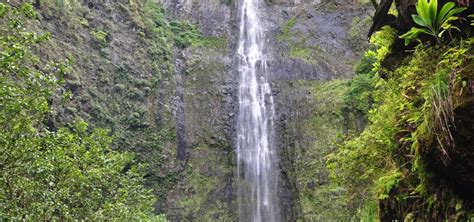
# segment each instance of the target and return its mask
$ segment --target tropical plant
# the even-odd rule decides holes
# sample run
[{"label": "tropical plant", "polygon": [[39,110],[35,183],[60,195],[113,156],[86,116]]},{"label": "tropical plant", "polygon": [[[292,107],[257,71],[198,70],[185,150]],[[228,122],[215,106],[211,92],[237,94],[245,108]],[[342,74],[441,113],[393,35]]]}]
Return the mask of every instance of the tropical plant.
[{"label": "tropical plant", "polygon": [[444,32],[453,29],[460,31],[459,28],[451,24],[452,21],[460,19],[456,16],[453,16],[465,10],[467,8],[460,7],[456,7],[454,2],[449,2],[443,5],[440,11],[438,11],[438,0],[419,0],[416,6],[416,10],[418,14],[413,14],[412,16],[414,21],[417,25],[422,26],[422,28],[416,27],[412,27],[410,31],[399,37],[405,39],[405,44],[409,44],[412,40],[417,38],[419,34],[423,33],[429,35],[434,36],[439,44],[441,42],[441,38]]}]

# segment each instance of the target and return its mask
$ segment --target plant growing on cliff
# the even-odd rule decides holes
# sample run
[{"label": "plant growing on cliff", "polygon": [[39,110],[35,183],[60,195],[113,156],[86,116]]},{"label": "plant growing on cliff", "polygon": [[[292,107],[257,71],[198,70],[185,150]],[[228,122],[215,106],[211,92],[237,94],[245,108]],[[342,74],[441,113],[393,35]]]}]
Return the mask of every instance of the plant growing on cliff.
[{"label": "plant growing on cliff", "polygon": [[90,32],[90,33],[93,38],[93,39],[102,44],[105,44],[107,41],[107,36],[109,35],[105,32],[101,30],[94,30]]},{"label": "plant growing on cliff", "polygon": [[203,37],[195,25],[188,23],[190,22],[180,21],[174,21],[170,23],[170,25],[171,29],[174,34],[175,43],[177,47],[182,49],[187,47],[198,41]]},{"label": "plant growing on cliff", "polygon": [[419,0],[416,6],[416,10],[418,14],[412,15],[414,22],[422,28],[412,27],[411,30],[399,37],[405,39],[405,44],[407,44],[418,37],[419,34],[423,33],[435,37],[438,43],[441,43],[441,38],[444,33],[449,30],[454,29],[460,31],[459,28],[451,24],[451,22],[460,19],[456,16],[453,16],[465,10],[467,8],[460,7],[456,7],[454,2],[449,2],[445,3],[439,12],[438,10],[438,0]]},{"label": "plant growing on cliff", "polygon": [[[346,187],[348,196],[351,201],[365,205],[359,218],[370,218],[374,211],[378,211],[382,221],[388,221],[397,216],[383,214],[388,211],[404,216],[407,221],[422,221],[429,220],[440,221],[444,218],[458,217],[462,211],[471,212],[472,208],[457,204],[457,197],[451,196],[449,189],[442,188],[445,178],[432,170],[434,152],[440,165],[451,155],[458,151],[453,151],[451,131],[453,126],[453,109],[456,104],[456,97],[467,83],[461,76],[465,73],[473,73],[467,71],[472,63],[471,56],[472,49],[471,40],[454,41],[450,46],[430,47],[420,45],[394,70],[385,69],[381,64],[386,55],[382,53],[390,49],[390,42],[386,41],[378,51],[375,62],[368,66],[359,67],[361,72],[375,72],[371,82],[373,89],[369,92],[374,102],[367,114],[369,123],[361,134],[349,135],[347,140],[339,144],[339,151],[329,156],[327,162],[333,179]],[[379,209],[374,209],[372,201],[376,201]],[[381,37],[380,32],[373,36],[376,39]],[[360,94],[354,93],[356,99]],[[461,88],[457,92],[456,85]],[[360,192],[359,196],[352,195]],[[452,8],[448,6],[445,10]],[[384,78],[379,77],[383,74]]]}]

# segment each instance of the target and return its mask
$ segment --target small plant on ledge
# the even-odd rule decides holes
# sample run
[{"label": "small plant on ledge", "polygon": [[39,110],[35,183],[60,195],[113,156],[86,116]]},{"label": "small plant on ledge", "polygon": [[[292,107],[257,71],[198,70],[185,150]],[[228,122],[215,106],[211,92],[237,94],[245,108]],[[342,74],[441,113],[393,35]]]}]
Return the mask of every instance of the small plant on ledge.
[{"label": "small plant on ledge", "polygon": [[455,6],[455,2],[449,2],[445,3],[439,12],[438,9],[438,0],[419,0],[416,6],[416,10],[418,14],[412,15],[414,22],[422,28],[412,26],[411,30],[399,37],[405,39],[405,45],[409,44],[412,40],[417,39],[418,35],[422,33],[435,37],[438,43],[441,43],[441,38],[444,33],[452,29],[460,30],[459,28],[451,24],[451,22],[460,19],[455,15],[465,10],[467,8],[459,7]]}]

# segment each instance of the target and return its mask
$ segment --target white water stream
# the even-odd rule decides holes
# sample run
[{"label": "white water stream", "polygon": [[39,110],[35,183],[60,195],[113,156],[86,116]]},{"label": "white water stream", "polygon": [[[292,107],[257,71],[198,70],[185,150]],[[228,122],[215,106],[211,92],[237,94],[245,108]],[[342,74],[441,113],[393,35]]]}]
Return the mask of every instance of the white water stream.
[{"label": "white water stream", "polygon": [[240,58],[239,65],[240,80],[239,85],[239,111],[237,131],[237,149],[239,182],[238,189],[239,221],[279,221],[278,199],[276,193],[277,183],[276,164],[271,142],[273,129],[274,106],[269,83],[267,81],[264,28],[259,18],[262,14],[259,10],[262,0],[240,0],[240,32],[237,52]]}]

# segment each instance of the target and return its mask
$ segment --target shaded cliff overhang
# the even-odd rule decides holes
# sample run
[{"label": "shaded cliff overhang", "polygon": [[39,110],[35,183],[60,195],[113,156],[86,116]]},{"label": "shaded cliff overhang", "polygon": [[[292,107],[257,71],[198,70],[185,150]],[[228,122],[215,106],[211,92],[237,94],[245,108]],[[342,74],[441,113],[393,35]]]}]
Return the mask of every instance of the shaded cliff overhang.
[{"label": "shaded cliff overhang", "polygon": [[427,155],[427,159],[428,167],[433,169],[439,176],[449,182],[452,191],[462,199],[470,201],[474,200],[474,110],[474,63],[471,61],[461,72],[462,79],[458,80],[459,84],[452,86],[453,104],[453,121],[449,129],[452,136],[452,143],[442,149],[439,143],[434,145],[434,149]]}]

